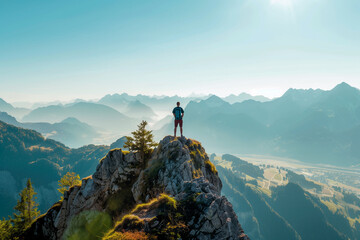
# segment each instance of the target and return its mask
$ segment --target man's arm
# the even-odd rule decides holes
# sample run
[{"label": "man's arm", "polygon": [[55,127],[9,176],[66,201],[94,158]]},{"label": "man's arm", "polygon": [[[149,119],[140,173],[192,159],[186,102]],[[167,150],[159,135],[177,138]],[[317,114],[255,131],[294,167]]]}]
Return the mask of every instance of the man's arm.
[{"label": "man's arm", "polygon": [[182,117],[182,119],[184,115],[184,111],[181,107]]}]

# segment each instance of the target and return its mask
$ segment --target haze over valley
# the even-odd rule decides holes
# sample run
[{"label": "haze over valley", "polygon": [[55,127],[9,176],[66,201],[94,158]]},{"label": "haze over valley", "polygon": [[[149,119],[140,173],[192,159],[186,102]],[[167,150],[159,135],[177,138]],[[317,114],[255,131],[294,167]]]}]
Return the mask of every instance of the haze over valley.
[{"label": "haze over valley", "polygon": [[[171,111],[177,101],[181,102],[185,111],[184,124],[184,132],[187,137],[197,137],[210,152],[235,154],[253,163],[287,168],[330,187],[338,187],[360,196],[360,147],[358,137],[360,133],[360,90],[345,83],[341,83],[327,91],[319,89],[289,89],[281,97],[273,99],[240,94],[238,98],[234,95],[223,98],[213,95],[198,97],[153,97],[141,95],[133,96],[126,94],[118,94],[108,95],[96,101],[77,100],[71,103],[51,105],[43,103],[39,108],[37,103],[31,108],[23,110],[24,114],[16,118],[10,115],[14,111],[10,104],[2,100],[0,121],[14,126],[39,132],[37,138],[45,137],[44,143],[25,143],[25,152],[35,146],[45,152],[51,138],[62,143],[56,143],[67,151],[81,152],[90,150],[96,159],[101,157],[111,144],[111,148],[122,147],[126,139],[119,141],[115,144],[116,140],[129,135],[141,120],[148,120],[157,140],[166,135],[171,135],[173,131],[173,119]],[[88,167],[85,171],[77,168],[75,162],[65,166],[61,162],[55,162],[48,157],[40,161],[37,156],[33,162],[29,159],[32,168],[40,162],[44,169],[51,167],[56,174],[46,180],[38,180],[34,179],[34,184],[42,189],[52,189],[51,185],[56,186],[54,181],[68,168],[78,172],[83,178],[94,169]],[[3,163],[3,169],[10,179],[15,179],[7,199],[15,196],[22,178],[14,167],[8,168]],[[46,191],[56,192],[53,190],[42,190],[44,195],[40,199],[47,197]],[[71,151],[68,147],[75,148]],[[30,154],[35,154],[32,149]],[[167,115],[163,114],[167,109]],[[12,145],[12,139],[8,144]],[[44,204],[44,210],[48,205]]]}]

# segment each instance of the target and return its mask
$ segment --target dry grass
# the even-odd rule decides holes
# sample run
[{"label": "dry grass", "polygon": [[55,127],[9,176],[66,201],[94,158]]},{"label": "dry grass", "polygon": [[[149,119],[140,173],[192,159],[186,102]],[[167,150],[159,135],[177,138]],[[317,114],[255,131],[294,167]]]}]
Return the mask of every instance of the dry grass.
[{"label": "dry grass", "polygon": [[103,238],[103,240],[145,240],[149,239],[149,236],[145,233],[141,231],[127,231],[125,232],[113,232]]},{"label": "dry grass", "polygon": [[132,211],[132,213],[139,212],[144,209],[148,209],[151,210],[157,208],[159,205],[164,204],[174,209],[178,208],[177,207],[177,204],[175,199],[165,194],[161,194],[158,198],[152,199],[150,202],[142,204],[138,204]]},{"label": "dry grass", "polygon": [[30,146],[28,149],[31,151],[39,150],[42,151],[53,151],[53,149],[49,147],[41,147],[38,145],[32,145],[34,146]]}]

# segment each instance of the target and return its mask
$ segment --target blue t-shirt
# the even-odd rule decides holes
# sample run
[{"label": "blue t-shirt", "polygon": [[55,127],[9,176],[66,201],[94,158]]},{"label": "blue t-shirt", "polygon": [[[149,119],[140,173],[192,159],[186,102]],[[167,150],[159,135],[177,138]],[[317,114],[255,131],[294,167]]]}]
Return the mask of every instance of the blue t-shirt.
[{"label": "blue t-shirt", "polygon": [[172,112],[174,115],[175,113],[175,119],[178,120],[182,120],[182,113],[184,113],[184,110],[180,107],[175,107]]}]

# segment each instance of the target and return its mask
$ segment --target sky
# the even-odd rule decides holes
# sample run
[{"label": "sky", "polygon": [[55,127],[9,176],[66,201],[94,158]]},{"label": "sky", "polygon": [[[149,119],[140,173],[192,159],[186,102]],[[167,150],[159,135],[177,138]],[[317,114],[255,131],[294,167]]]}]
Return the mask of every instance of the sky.
[{"label": "sky", "polygon": [[331,89],[337,84],[344,81],[360,89],[360,0],[184,0],[180,1],[156,0],[110,0],[44,1],[13,0],[0,2],[0,97],[9,102],[67,100],[78,98],[87,99],[99,98],[107,94],[118,93],[162,95],[216,94],[220,96],[245,92],[255,95],[260,94],[270,97],[280,96],[289,88],[312,88]]}]

